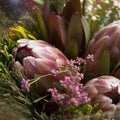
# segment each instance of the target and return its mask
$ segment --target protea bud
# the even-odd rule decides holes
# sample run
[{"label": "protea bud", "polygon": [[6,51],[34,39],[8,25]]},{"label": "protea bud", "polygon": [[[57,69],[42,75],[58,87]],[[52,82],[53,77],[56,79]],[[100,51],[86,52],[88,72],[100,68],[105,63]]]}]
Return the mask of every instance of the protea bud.
[{"label": "protea bud", "polygon": [[108,112],[106,113],[110,112],[114,113],[116,111],[120,110],[120,106],[119,102],[120,98],[120,80],[112,76],[101,76],[97,78],[95,78],[87,82],[85,86],[85,90],[86,90],[88,94],[91,99],[91,103],[93,104],[95,103],[99,103],[99,108],[105,112]]},{"label": "protea bud", "polygon": [[[95,60],[95,62],[89,64],[87,69],[87,73],[90,73],[95,75],[96,76],[101,75],[110,74],[115,66],[116,65],[117,65],[120,60],[120,21],[115,21],[117,22],[114,22],[106,26],[99,30],[93,38],[91,42],[88,47],[87,52],[87,54],[94,54]],[[101,74],[102,71],[106,71],[105,72]],[[107,70],[104,70],[105,69]]]},{"label": "protea bud", "polygon": [[[15,59],[15,63],[14,65],[16,69],[19,73],[23,73],[26,78],[28,79],[32,79],[38,76],[49,74],[50,74],[52,70],[56,70],[57,69],[63,65],[65,65],[67,61],[67,59],[62,52],[58,49],[45,42],[41,40],[33,40],[21,39],[16,42],[18,42],[18,46],[14,49]],[[52,83],[57,81],[62,77],[64,73],[58,75],[56,76],[52,76],[54,75],[43,77],[40,81],[40,83],[43,88],[47,88],[51,87]]]}]

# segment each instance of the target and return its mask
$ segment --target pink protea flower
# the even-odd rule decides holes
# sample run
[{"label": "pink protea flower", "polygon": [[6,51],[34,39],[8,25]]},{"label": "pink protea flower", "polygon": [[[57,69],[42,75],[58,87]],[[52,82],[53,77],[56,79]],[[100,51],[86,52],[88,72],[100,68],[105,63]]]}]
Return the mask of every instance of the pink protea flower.
[{"label": "pink protea flower", "polygon": [[91,77],[91,73],[94,77],[97,77],[101,75],[99,71],[99,68],[100,60],[102,56],[104,51],[108,51],[110,55],[110,64],[112,67],[110,68],[110,72],[111,72],[113,67],[118,64],[118,63],[120,60],[120,21],[115,21],[117,22],[114,22],[106,26],[101,28],[95,35],[91,41],[87,49],[87,54],[94,54],[94,58],[95,58],[94,62],[91,63],[87,65],[87,74],[85,75],[90,74]]},{"label": "pink protea flower", "polygon": [[41,40],[33,40],[21,39],[16,42],[18,42],[18,46],[14,49],[15,57],[15,65],[21,65],[23,68],[24,73],[27,78],[33,78],[37,75],[41,75],[48,74],[54,69],[57,69],[60,64],[61,66],[66,64],[66,61],[67,59],[61,51],[47,43]]},{"label": "pink protea flower", "polygon": [[85,90],[88,94],[91,99],[91,103],[93,104],[95,103],[99,103],[99,108],[103,110],[103,111],[108,113],[108,112],[112,113],[111,112],[113,113],[118,110],[120,110],[120,106],[119,102],[120,98],[120,80],[112,76],[101,76],[97,78],[95,78],[87,82],[85,86]]},{"label": "pink protea flower", "polygon": [[[67,64],[67,59],[62,52],[58,49],[52,46],[44,41],[40,40],[33,40],[21,39],[17,41],[18,45],[13,51],[15,56],[15,60],[14,67],[17,72],[24,75],[26,79],[34,79],[36,77],[44,75],[49,74],[54,70],[59,69],[66,64]],[[45,77],[44,77],[40,80],[41,88],[42,90],[42,86],[44,88],[48,88],[50,87],[52,83],[57,81],[63,76],[64,76],[65,71],[64,73],[60,74],[56,76],[51,75],[51,76],[49,75]]]}]

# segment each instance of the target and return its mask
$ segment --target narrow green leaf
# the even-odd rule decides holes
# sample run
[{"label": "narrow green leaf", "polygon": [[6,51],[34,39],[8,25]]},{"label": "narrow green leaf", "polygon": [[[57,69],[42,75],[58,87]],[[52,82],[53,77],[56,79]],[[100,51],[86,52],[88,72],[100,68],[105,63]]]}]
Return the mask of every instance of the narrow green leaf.
[{"label": "narrow green leaf", "polygon": [[41,97],[40,97],[34,100],[33,103],[37,103],[46,98],[48,95],[45,96]]},{"label": "narrow green leaf", "polygon": [[19,26],[11,27],[9,30],[9,37],[12,39],[16,39],[17,40],[23,38],[36,39],[32,34],[33,33],[30,33],[27,29],[23,27],[18,25]]},{"label": "narrow green leaf", "polygon": [[42,39],[46,41],[48,41],[48,37],[46,28],[44,22],[44,21],[40,12],[37,8],[34,8],[34,10],[38,24],[41,36]]},{"label": "narrow green leaf", "polygon": [[21,33],[21,35],[24,37],[22,38],[27,38],[26,29],[20,26],[18,26],[12,29],[15,31]]},{"label": "narrow green leaf", "polygon": [[110,71],[110,54],[108,50],[105,50],[102,55],[100,59],[100,62],[98,68],[100,75],[108,75]]},{"label": "narrow green leaf", "polygon": [[[83,52],[83,48],[85,48],[85,44],[84,33],[82,24],[81,19],[81,17],[78,12],[75,12],[72,16],[72,17],[69,24],[68,32],[67,37],[67,41],[66,46],[70,46],[67,44],[70,44],[72,41],[74,43],[73,40],[77,40],[75,41],[75,45],[76,43],[78,47],[77,46],[78,52],[77,51],[78,55],[77,56],[81,54]],[[75,48],[74,44],[72,45],[70,49],[75,49]],[[73,54],[72,52],[71,54]]]},{"label": "narrow green leaf", "polygon": [[85,17],[83,16],[81,16],[81,19],[84,31],[85,34],[86,44],[88,44],[90,39],[90,28],[88,23]]},{"label": "narrow green leaf", "polygon": [[36,2],[40,4],[44,4],[44,0],[33,0]]},{"label": "narrow green leaf", "polygon": [[65,51],[65,55],[70,59],[70,58],[75,59],[78,55],[78,44],[76,40],[74,39],[70,41],[69,42],[66,47]]},{"label": "narrow green leaf", "polygon": [[36,38],[30,34],[27,34],[28,38],[35,40],[36,40]]}]

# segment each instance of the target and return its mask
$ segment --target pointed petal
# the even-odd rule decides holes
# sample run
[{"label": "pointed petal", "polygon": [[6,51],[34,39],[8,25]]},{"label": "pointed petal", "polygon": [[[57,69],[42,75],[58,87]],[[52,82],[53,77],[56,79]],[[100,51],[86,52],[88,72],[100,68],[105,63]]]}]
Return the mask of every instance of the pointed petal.
[{"label": "pointed petal", "polygon": [[[39,48],[41,47],[37,48],[33,48],[32,50],[32,53],[35,58],[48,59],[53,60],[51,61],[56,61],[57,56],[58,58],[57,53],[56,55],[53,51],[53,53],[44,48]],[[49,49],[49,48],[48,47],[48,49]]]},{"label": "pointed petal", "polygon": [[[63,51],[63,49],[65,45],[66,41],[65,42],[66,38],[67,26],[64,21],[60,16],[57,16],[53,11],[50,15],[49,22],[49,33],[50,41],[53,45],[54,43],[56,47],[57,46],[58,49],[60,47]],[[55,33],[57,35],[55,38]],[[56,38],[57,37],[59,38]]]},{"label": "pointed petal", "polygon": [[57,68],[57,64],[55,64],[55,61],[53,61],[46,59],[36,59],[35,65],[37,69],[39,72],[39,74],[43,75],[44,74],[50,74],[52,70]]},{"label": "pointed petal", "polygon": [[83,16],[81,16],[81,19],[84,31],[85,34],[86,46],[89,42],[90,38],[90,28],[88,23],[85,17]]},{"label": "pointed petal", "polygon": [[23,61],[24,71],[26,76],[31,79],[32,78],[34,78],[36,74],[40,73],[39,72],[35,63],[36,63],[36,59],[33,57],[29,56],[23,59]]},{"label": "pointed petal", "polygon": [[78,54],[82,53],[84,48],[85,48],[85,41],[84,36],[85,38],[83,28],[81,20],[81,18],[78,12],[77,12],[73,14],[69,24],[68,33],[67,38],[67,42],[66,46],[70,44],[70,42],[74,41],[75,40],[76,40],[75,43],[77,46],[73,46],[75,45],[71,46],[71,48],[69,48],[73,50],[76,48],[74,47],[78,47],[76,49],[78,48]]},{"label": "pointed petal", "polygon": [[42,17],[42,15],[40,11],[36,8],[34,8],[34,11],[36,19],[37,20],[40,33],[41,39],[46,40],[44,41],[48,41],[48,37],[47,32],[44,21]]},{"label": "pointed petal", "polygon": [[63,9],[62,14],[61,12],[61,16],[62,16],[69,22],[74,12],[78,12],[81,16],[82,13],[80,0],[71,0],[69,1],[68,1]]}]

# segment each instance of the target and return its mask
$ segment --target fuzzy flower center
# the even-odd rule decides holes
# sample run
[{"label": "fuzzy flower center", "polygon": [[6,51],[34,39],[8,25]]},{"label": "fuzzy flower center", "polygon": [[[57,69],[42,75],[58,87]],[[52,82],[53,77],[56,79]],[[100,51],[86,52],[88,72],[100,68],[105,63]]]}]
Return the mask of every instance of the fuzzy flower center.
[{"label": "fuzzy flower center", "polygon": [[112,103],[114,104],[118,104],[120,99],[120,94],[118,92],[118,87],[115,88],[111,91],[106,93],[105,95],[112,99]]}]

